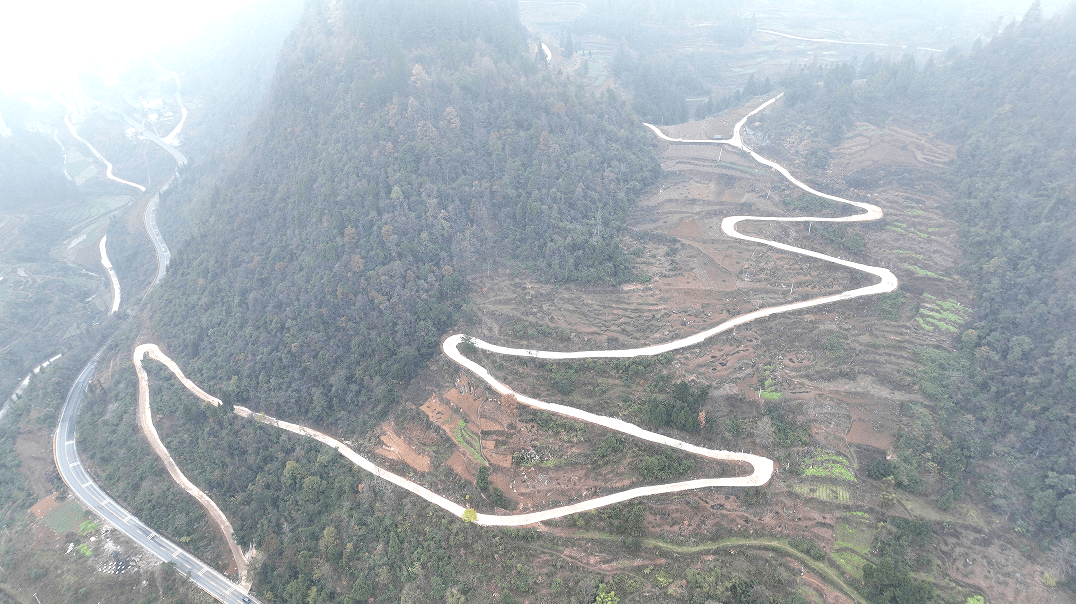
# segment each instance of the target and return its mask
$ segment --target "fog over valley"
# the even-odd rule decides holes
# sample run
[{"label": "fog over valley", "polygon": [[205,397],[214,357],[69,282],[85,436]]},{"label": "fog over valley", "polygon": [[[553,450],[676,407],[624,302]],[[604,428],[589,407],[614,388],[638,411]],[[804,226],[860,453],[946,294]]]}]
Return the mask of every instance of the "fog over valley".
[{"label": "fog over valley", "polygon": [[675,0],[228,0],[168,5],[120,2],[4,6],[0,68],[0,602],[469,603],[983,604],[1076,602],[1076,87],[1076,6],[1064,0],[868,1]]}]

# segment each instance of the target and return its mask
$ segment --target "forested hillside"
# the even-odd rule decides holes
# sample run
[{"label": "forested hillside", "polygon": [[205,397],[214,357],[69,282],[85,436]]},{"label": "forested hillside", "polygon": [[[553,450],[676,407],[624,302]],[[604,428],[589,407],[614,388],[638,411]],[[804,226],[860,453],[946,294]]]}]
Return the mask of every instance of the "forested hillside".
[{"label": "forested hillside", "polygon": [[[909,57],[896,62],[865,60],[857,68],[846,64],[823,73],[808,69],[786,78],[787,98],[817,129],[817,167],[825,165],[825,145],[838,142],[854,121],[906,124],[938,132],[960,146],[951,174],[954,202],[948,211],[961,227],[961,244],[965,261],[962,271],[973,287],[975,317],[957,337],[955,351],[921,350],[919,386],[936,404],[937,435],[904,432],[900,444],[908,454],[898,463],[880,465],[872,471],[879,478],[896,471],[898,483],[915,484],[914,473],[923,471],[921,454],[929,453],[953,487],[940,498],[946,507],[972,489],[998,513],[1006,515],[1019,531],[1038,533],[1046,547],[1073,552],[1069,536],[1076,527],[1076,468],[1071,439],[1076,427],[1076,163],[1072,152],[1076,139],[1076,11],[1071,9],[1047,21],[1036,3],[1021,22],[1011,24],[990,42],[919,65]],[[989,456],[1006,460],[984,473]]]},{"label": "forested hillside", "polygon": [[[175,252],[167,278],[150,297],[153,335],[194,380],[230,403],[324,428],[342,438],[355,438],[380,421],[467,307],[467,274],[512,265],[550,282],[578,281],[617,284],[639,278],[620,243],[629,206],[661,173],[649,137],[626,106],[612,93],[598,98],[535,61],[512,2],[468,0],[435,3],[408,1],[309,3],[303,21],[284,45],[271,90],[233,167],[198,202],[204,210],[188,242]],[[258,425],[183,403],[155,376],[161,394],[154,410],[168,415],[161,432],[182,465],[222,505],[243,545],[257,544],[260,562],[252,576],[262,601],[310,602],[425,601],[428,594],[437,601],[490,577],[509,577],[528,557],[513,538],[453,521],[372,479],[314,443],[299,442]],[[115,437],[113,422],[132,426],[129,376],[115,379],[107,392],[91,392],[87,408],[116,410],[80,429],[88,458],[100,464],[114,492],[173,536],[213,555],[211,539],[191,502],[159,503],[172,492],[155,484],[146,466],[134,473],[116,470],[136,442]],[[479,550],[497,547],[500,561],[483,557]],[[432,516],[438,520],[417,531],[411,523]],[[597,589],[580,576],[582,594]],[[518,585],[537,578],[521,570]]]},{"label": "forested hillside", "polygon": [[342,434],[357,433],[378,420],[416,369],[434,352],[441,336],[455,323],[466,300],[466,274],[510,259],[550,281],[624,282],[636,278],[629,256],[619,247],[627,208],[659,172],[646,132],[613,95],[597,99],[534,62],[511,2],[464,0],[454,2],[344,2],[331,9],[315,3],[285,46],[271,93],[246,145],[245,157],[212,191],[201,225],[191,242],[174,257],[169,279],[155,300],[154,324],[163,344],[180,357],[196,379],[234,402],[277,415],[335,427]]},{"label": "forested hillside", "polygon": [[967,130],[958,165],[960,203],[954,210],[964,226],[963,243],[967,261],[967,274],[977,288],[977,322],[962,337],[971,385],[951,380],[940,397],[982,421],[978,444],[986,450],[996,438],[1019,456],[1012,468],[1013,482],[1021,488],[1010,497],[997,492],[997,511],[1012,513],[1019,526],[1038,525],[1046,534],[1071,533],[1076,527],[1076,459],[1072,455],[1072,435],[1076,429],[1076,209],[1076,158],[1071,154],[1076,140],[1076,10],[1045,23],[1034,8],[1018,26],[1012,27],[966,61],[954,64],[953,79],[965,107],[946,116]]}]

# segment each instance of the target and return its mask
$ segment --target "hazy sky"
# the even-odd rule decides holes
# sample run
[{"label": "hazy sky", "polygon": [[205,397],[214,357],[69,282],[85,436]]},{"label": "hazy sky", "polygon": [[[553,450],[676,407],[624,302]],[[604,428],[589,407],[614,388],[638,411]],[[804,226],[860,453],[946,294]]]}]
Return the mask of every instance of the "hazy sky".
[{"label": "hazy sky", "polygon": [[[101,64],[115,68],[125,60],[190,37],[204,25],[229,14],[241,6],[256,3],[260,0],[187,0],[181,3],[149,2],[138,0],[10,0],[0,12],[0,92],[15,92],[48,86],[49,81],[69,79],[72,71],[97,70]],[[982,14],[1022,16],[1032,0],[941,0]],[[1043,4],[1048,14],[1060,6],[1068,4],[1069,0],[1044,0]],[[763,0],[760,4],[779,5],[784,3]],[[819,3],[815,0],[806,0],[811,6]],[[788,6],[796,5],[795,0],[789,0]]]},{"label": "hazy sky", "polygon": [[0,11],[0,91],[13,92],[46,85],[49,81],[75,70],[95,69],[101,62],[114,63],[189,37],[204,25],[230,13],[240,6],[254,3],[258,0],[187,0],[177,3],[124,0],[13,0]]}]

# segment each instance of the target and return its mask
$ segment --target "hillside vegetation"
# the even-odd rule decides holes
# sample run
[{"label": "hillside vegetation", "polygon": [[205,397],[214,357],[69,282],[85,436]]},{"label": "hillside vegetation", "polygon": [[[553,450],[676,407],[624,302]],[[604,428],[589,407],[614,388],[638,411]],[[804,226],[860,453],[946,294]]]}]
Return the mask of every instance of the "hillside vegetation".
[{"label": "hillside vegetation", "polygon": [[313,4],[283,52],[270,98],[248,141],[244,158],[210,193],[200,228],[170,266],[170,279],[156,297],[154,319],[163,344],[181,358],[200,382],[225,393],[225,399],[276,415],[358,432],[376,422],[397,398],[397,390],[435,350],[442,335],[456,322],[467,298],[465,274],[510,259],[552,281],[624,282],[636,278],[629,256],[619,246],[627,209],[641,190],[655,179],[659,169],[644,131],[612,95],[598,99],[534,63],[511,3],[465,1],[432,4],[416,2],[345,2],[333,10]]},{"label": "hillside vegetation", "polygon": [[[896,62],[865,60],[857,68],[846,64],[821,73],[806,69],[787,78],[788,98],[817,127],[816,167],[826,165],[825,146],[838,142],[854,120],[904,124],[941,133],[960,147],[951,172],[954,201],[948,212],[961,226],[962,272],[975,290],[974,317],[956,337],[953,351],[921,349],[918,386],[937,403],[933,426],[910,428],[901,434],[902,460],[871,467],[873,477],[894,476],[898,483],[914,490],[929,458],[952,487],[939,498],[943,509],[971,492],[1011,521],[1018,531],[1037,533],[1066,569],[1072,564],[1070,535],[1076,526],[1076,462],[1071,446],[1076,396],[1076,248],[1076,159],[1072,154],[1076,100],[1076,12],[1071,9],[1047,21],[1036,3],[1020,23],[1013,23],[987,44],[976,43],[966,55],[952,50],[943,58],[920,65],[908,57]],[[1004,461],[987,469],[982,462],[990,456]]]}]

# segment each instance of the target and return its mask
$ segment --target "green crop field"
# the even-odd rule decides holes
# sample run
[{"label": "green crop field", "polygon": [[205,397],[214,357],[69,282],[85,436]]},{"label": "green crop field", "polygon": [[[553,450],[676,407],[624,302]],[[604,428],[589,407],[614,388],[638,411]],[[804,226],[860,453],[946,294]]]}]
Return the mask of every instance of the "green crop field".
[{"label": "green crop field", "polygon": [[796,484],[792,486],[792,491],[805,496],[841,503],[850,503],[852,499],[849,491],[845,488],[840,486],[829,484]]},{"label": "green crop field", "polygon": [[82,525],[84,517],[84,512],[81,506],[75,500],[69,500],[46,514],[43,518],[44,523],[56,533],[61,536],[69,532],[75,531]]}]

